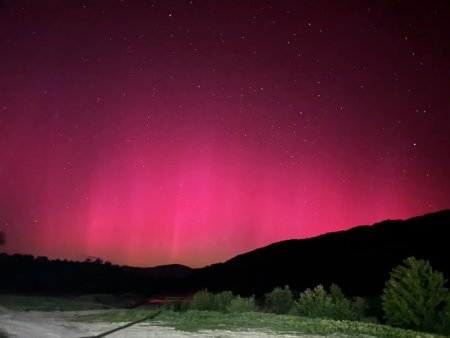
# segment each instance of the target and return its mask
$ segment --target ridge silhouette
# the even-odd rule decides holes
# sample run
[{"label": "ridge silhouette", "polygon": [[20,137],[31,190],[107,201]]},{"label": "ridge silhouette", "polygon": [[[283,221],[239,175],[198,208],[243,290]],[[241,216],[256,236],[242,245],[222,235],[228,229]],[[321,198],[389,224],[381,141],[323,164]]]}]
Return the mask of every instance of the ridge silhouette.
[{"label": "ridge silhouette", "polygon": [[324,234],[313,238],[281,241],[237,256],[223,263],[216,264],[197,270],[198,284],[213,291],[230,290],[243,295],[259,295],[271,291],[274,287],[287,285],[296,290],[301,290],[321,284],[328,286],[334,283],[340,286],[347,295],[379,296],[392,268],[400,264],[403,259],[410,256],[430,261],[434,269],[443,272],[446,277],[450,277],[450,259],[447,234],[450,229],[450,209],[405,220],[388,220],[369,226],[358,226],[348,230]]},{"label": "ridge silhouette", "polygon": [[369,226],[359,226],[343,231],[330,233],[307,239],[293,239],[275,243],[237,256],[223,263],[214,264],[203,268],[196,269],[176,264],[145,268],[112,265],[108,262],[97,261],[76,262],[61,260],[49,260],[45,257],[17,254],[11,255],[0,253],[0,270],[2,274],[0,281],[0,293],[11,293],[71,294],[94,293],[114,293],[133,292],[146,295],[190,293],[206,287],[211,291],[230,290],[243,296],[252,295],[259,296],[270,291],[277,286],[289,285],[292,289],[300,291],[321,284],[328,286],[334,283],[340,286],[347,295],[369,296],[379,296],[392,268],[400,264],[403,259],[409,256],[429,260],[434,269],[443,272],[446,278],[450,278],[450,259],[447,235],[450,225],[450,209],[405,220],[388,220]]}]

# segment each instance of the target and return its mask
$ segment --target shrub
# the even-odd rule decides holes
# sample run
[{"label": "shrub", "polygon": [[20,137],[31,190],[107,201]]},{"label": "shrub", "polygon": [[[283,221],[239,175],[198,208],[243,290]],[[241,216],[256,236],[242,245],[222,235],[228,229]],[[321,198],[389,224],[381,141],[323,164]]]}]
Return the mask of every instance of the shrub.
[{"label": "shrub", "polygon": [[328,294],[322,285],[319,285],[312,290],[308,288],[300,294],[299,300],[297,301],[296,306],[298,314],[303,316],[310,317],[327,317],[331,314],[332,300],[331,296]]},{"label": "shrub", "polygon": [[266,306],[268,310],[277,314],[285,314],[289,313],[292,307],[293,303],[293,299],[292,292],[287,285],[283,288],[276,287],[271,293],[266,294],[265,299]]},{"label": "shrub", "polygon": [[366,313],[367,305],[364,299],[360,297],[355,297],[353,301],[347,298],[341,290],[340,287],[333,283],[330,288],[330,294],[332,301],[332,310],[334,313],[333,318],[336,319],[341,320],[345,319],[350,320],[364,320]]},{"label": "shrub", "polygon": [[222,312],[226,312],[228,307],[231,303],[234,297],[233,293],[230,291],[223,291],[214,295],[214,309],[211,310],[213,310]]},{"label": "shrub", "polygon": [[362,298],[358,298],[353,302],[346,298],[339,287],[333,284],[330,289],[329,294],[322,285],[319,285],[312,290],[308,289],[301,293],[299,299],[296,303],[297,314],[302,316],[311,317],[318,317],[339,320],[359,320],[363,319],[366,305]]},{"label": "shrub", "polygon": [[445,286],[445,281],[442,273],[434,271],[428,261],[418,260],[412,256],[403,261],[403,265],[399,265],[390,272],[390,278],[386,283],[382,298],[382,305],[385,318],[390,325],[422,331],[438,332],[447,330],[446,326],[450,317],[448,316],[449,304],[449,293]]},{"label": "shrub", "polygon": [[227,308],[227,311],[231,313],[253,312],[257,310],[256,308],[254,296],[246,298],[238,296],[234,297],[236,298],[233,298]]},{"label": "shrub", "polygon": [[231,291],[225,291],[215,294],[212,293],[207,290],[202,290],[195,293],[192,301],[190,305],[190,309],[200,310],[205,311],[215,311],[226,312],[227,308],[230,304],[234,296]]},{"label": "shrub", "polygon": [[194,294],[193,299],[190,305],[191,310],[192,309],[199,310],[212,310],[216,307],[215,306],[214,294],[213,294],[209,292],[205,289],[197,292]]},{"label": "shrub", "polygon": [[377,321],[375,317],[370,318],[366,317],[366,312],[368,308],[368,304],[366,302],[364,298],[359,297],[355,297],[353,304],[352,302],[352,305],[353,313],[354,311],[356,318],[354,319],[359,320],[369,320],[376,323]]}]

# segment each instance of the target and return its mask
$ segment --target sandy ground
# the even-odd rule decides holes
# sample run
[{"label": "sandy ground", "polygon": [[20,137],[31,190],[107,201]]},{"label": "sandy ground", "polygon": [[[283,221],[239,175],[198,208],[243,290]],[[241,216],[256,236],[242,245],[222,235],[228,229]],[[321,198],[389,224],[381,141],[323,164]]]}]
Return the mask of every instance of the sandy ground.
[{"label": "sandy ground", "polygon": [[[30,338],[55,338],[59,337],[68,338],[92,337],[124,325],[125,323],[93,323],[79,322],[72,320],[76,315],[80,315],[104,311],[108,310],[86,311],[49,312],[31,311],[13,311],[0,307],[0,327],[8,333],[11,337]],[[138,338],[155,337],[174,338],[201,337],[202,338],[211,337],[217,338],[221,337],[226,338],[250,338],[301,337],[297,335],[278,335],[270,332],[252,331],[242,331],[210,330],[201,331],[193,333],[178,331],[170,327],[154,326],[144,323],[140,323],[122,330],[118,331],[107,336],[113,338],[123,337]],[[303,337],[318,337],[316,336],[300,336]]]}]

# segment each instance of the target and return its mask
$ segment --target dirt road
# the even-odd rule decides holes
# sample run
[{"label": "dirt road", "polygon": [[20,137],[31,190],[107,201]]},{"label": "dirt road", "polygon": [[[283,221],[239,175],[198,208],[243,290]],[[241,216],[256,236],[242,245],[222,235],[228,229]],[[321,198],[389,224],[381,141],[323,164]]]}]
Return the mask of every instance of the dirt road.
[{"label": "dirt road", "polygon": [[[78,315],[83,315],[97,312],[108,311],[108,310],[52,312],[30,311],[13,311],[0,306],[0,327],[8,333],[11,337],[30,338],[70,338],[93,337],[122,326],[127,323],[90,323],[74,321],[73,319]],[[196,337],[207,338],[211,337],[236,338],[240,337],[245,338],[253,338],[300,337],[297,335],[278,335],[270,332],[252,331],[245,331],[207,330],[193,333],[178,331],[169,327],[150,325],[146,323],[140,323],[106,336],[113,338],[123,337],[136,338],[154,338],[158,337],[169,338],[186,338]],[[314,336],[300,336],[305,338]]]}]

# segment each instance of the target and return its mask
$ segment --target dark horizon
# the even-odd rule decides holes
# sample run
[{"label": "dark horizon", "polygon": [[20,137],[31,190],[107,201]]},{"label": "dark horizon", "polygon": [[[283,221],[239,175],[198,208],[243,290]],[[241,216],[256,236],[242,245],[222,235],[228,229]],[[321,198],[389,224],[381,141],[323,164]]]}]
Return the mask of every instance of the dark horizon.
[{"label": "dark horizon", "polygon": [[355,296],[376,297],[380,295],[391,270],[405,259],[411,257],[429,261],[434,270],[442,272],[446,279],[450,274],[450,262],[447,250],[447,235],[450,222],[450,209],[417,217],[406,220],[388,220],[369,226],[361,226],[308,239],[295,239],[279,242],[238,255],[226,261],[195,269],[179,265],[160,266],[149,268],[143,268],[113,265],[107,262],[96,261],[86,262],[56,261],[29,256],[0,254],[0,265],[7,278],[0,279],[0,293],[60,295],[77,295],[91,293],[105,293],[114,294],[135,293],[142,297],[162,294],[173,295],[192,293],[198,290],[207,289],[213,292],[228,290],[243,296],[261,296],[277,287],[288,285],[294,290],[300,291],[320,285],[327,287],[334,283],[340,286],[347,295]]},{"label": "dark horizon", "polygon": [[[191,266],[175,262],[152,266],[144,266],[120,265],[115,262],[102,259],[102,257],[87,256],[83,259],[77,260],[72,260],[65,258],[50,258],[46,256],[36,255],[32,255],[28,253],[21,253],[19,252],[13,253],[3,252],[12,255],[18,255],[27,256],[31,255],[35,258],[43,257],[51,261],[56,261],[56,260],[73,262],[78,263],[88,262],[93,263],[97,260],[101,264],[111,264],[117,266],[124,267],[148,269],[167,267],[174,267],[178,266],[193,269],[202,269],[213,265],[222,264],[241,256],[285,242],[314,239],[332,234],[345,233],[354,229],[375,226],[379,224],[393,222],[407,222],[429,216],[443,214],[450,212],[450,208],[444,209],[435,212],[425,213],[427,214],[413,216],[405,219],[386,219],[370,224],[362,224],[347,228],[343,230],[332,231],[315,236],[303,238],[292,238],[270,243],[264,246],[254,248],[230,257],[222,261],[213,262],[203,266]],[[0,255],[2,252],[0,249]]]}]

